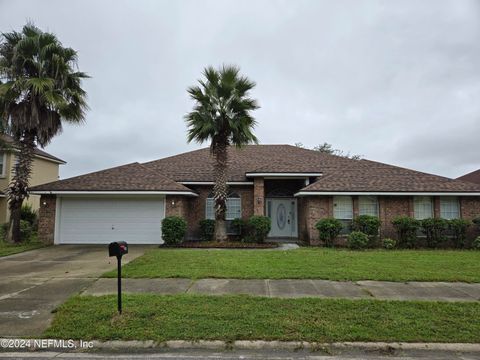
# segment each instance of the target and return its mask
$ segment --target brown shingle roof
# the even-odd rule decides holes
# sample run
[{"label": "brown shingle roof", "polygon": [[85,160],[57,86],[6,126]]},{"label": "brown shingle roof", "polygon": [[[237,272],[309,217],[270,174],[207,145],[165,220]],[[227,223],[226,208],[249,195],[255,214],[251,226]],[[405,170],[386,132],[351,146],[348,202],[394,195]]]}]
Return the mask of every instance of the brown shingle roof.
[{"label": "brown shingle roof", "polygon": [[458,180],[480,184],[480,169],[464,175],[456,179]]},{"label": "brown shingle roof", "polygon": [[362,166],[354,166],[332,172],[325,176],[320,178],[314,183],[301,190],[313,192],[317,191],[346,192],[452,192],[480,192],[480,186],[473,184],[440,176],[425,173],[368,160],[359,160]]},{"label": "brown shingle roof", "polygon": [[[256,172],[282,172],[286,173],[305,172],[323,172],[323,170],[343,167],[357,161],[326,154],[289,145],[249,145],[242,148],[229,147],[229,166],[228,181],[247,181],[245,173]],[[208,148],[193,151],[146,163],[144,165],[159,172],[176,181],[212,181],[214,160]]]},{"label": "brown shingle roof", "polygon": [[186,191],[191,192],[191,190],[181,184],[177,183],[154,171],[146,168],[138,162],[83,175],[36,186],[31,188],[30,191]]},{"label": "brown shingle roof", "polygon": [[[252,181],[244,174],[249,173],[322,173],[318,180],[301,191],[319,191],[398,192],[480,192],[480,185],[469,183],[367,160],[354,160],[288,145],[250,145],[239,149],[234,147],[229,147],[229,181]],[[35,187],[34,190],[149,190],[189,191],[189,189],[177,182],[210,182],[214,180],[213,171],[214,160],[208,148],[189,152],[142,164],[136,163],[81,176]]]}]

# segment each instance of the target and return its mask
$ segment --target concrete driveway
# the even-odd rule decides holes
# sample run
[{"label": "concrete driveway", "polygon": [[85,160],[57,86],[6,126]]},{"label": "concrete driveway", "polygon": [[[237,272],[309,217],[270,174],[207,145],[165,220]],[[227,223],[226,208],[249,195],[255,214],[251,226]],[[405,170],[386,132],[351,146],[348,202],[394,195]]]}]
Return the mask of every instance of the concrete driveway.
[{"label": "concrete driveway", "polygon": [[[52,311],[71,296],[78,293],[90,285],[103,273],[116,268],[116,259],[108,257],[107,245],[58,245],[0,258],[0,337],[15,336],[39,336],[48,326],[53,316]],[[129,248],[129,254],[122,259],[124,264],[141,255],[148,249],[156,246],[131,246]]]}]

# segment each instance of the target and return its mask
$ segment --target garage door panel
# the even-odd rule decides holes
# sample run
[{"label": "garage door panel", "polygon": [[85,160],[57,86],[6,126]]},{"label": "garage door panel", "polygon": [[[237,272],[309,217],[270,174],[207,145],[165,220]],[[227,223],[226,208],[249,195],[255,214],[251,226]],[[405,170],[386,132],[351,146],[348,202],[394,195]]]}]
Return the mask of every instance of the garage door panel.
[{"label": "garage door panel", "polygon": [[126,241],[130,243],[147,244],[162,243],[161,236],[161,221],[164,217],[164,199],[147,200],[143,199],[97,199],[63,198],[60,203],[59,224],[58,228],[57,243],[108,243],[112,241]]}]

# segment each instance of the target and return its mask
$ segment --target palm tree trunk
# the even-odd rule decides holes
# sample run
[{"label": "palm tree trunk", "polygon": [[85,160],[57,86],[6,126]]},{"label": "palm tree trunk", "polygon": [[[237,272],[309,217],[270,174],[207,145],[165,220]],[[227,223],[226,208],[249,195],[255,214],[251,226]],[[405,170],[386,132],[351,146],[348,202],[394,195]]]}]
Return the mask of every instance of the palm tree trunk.
[{"label": "palm tree trunk", "polygon": [[214,152],[215,157],[214,176],[214,180],[215,182],[213,192],[215,208],[215,240],[219,242],[223,242],[227,241],[226,224],[226,206],[228,190],[227,187],[227,144],[216,145]]},{"label": "palm tree trunk", "polygon": [[13,169],[12,179],[7,190],[10,213],[10,217],[8,237],[10,241],[17,243],[21,242],[20,224],[21,216],[21,208],[24,200],[28,195],[28,185],[31,173],[35,145],[33,133],[26,133],[21,139],[17,140],[18,151],[18,158],[14,168]]}]

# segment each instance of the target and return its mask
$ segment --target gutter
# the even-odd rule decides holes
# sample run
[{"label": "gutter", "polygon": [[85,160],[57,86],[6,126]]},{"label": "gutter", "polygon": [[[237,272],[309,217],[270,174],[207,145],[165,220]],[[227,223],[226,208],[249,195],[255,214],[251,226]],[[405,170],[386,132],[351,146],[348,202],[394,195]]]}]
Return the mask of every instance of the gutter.
[{"label": "gutter", "polygon": [[364,195],[368,196],[373,195],[396,196],[480,196],[480,192],[380,192],[376,191],[364,192],[352,192],[330,191],[299,191],[294,195],[295,197],[306,196],[332,195]]},{"label": "gutter", "polygon": [[37,195],[176,195],[195,196],[199,196],[196,193],[187,191],[34,191],[29,192],[32,194]]}]

